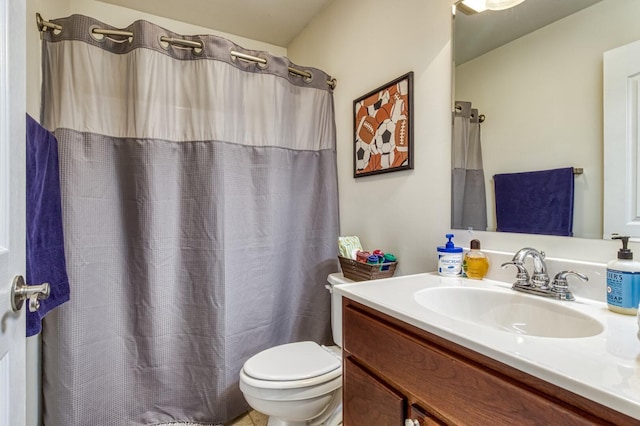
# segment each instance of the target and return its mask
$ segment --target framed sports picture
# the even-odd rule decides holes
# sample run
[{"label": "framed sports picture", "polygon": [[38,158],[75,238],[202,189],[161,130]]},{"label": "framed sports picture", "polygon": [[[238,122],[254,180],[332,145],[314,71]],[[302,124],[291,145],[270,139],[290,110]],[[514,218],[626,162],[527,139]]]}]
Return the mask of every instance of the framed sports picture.
[{"label": "framed sports picture", "polygon": [[402,76],[370,92],[354,101],[354,178],[371,175],[402,170],[413,169],[413,125],[412,121],[413,111],[413,71]]}]

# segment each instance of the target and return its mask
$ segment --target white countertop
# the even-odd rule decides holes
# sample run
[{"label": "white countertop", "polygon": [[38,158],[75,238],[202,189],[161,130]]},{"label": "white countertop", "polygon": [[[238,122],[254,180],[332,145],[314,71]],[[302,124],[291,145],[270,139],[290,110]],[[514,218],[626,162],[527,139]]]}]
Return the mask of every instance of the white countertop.
[{"label": "white countertop", "polygon": [[591,337],[573,338],[556,338],[529,336],[457,319],[431,311],[416,302],[414,295],[418,290],[436,287],[469,287],[495,289],[506,292],[512,292],[510,283],[488,280],[475,280],[445,277],[432,273],[428,273],[334,286],[336,293],[477,352],[640,420],[640,342],[637,337],[638,327],[635,316],[620,315],[609,311],[605,303],[581,298],[571,302],[553,301],[584,313],[599,321],[604,326],[604,332]]}]

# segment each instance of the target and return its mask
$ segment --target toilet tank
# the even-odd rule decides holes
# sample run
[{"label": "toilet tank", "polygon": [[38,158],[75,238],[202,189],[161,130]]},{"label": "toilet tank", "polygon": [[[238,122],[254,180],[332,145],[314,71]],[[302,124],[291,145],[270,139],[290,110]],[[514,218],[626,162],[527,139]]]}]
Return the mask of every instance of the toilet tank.
[{"label": "toilet tank", "polygon": [[326,287],[331,294],[331,326],[334,343],[341,348],[342,346],[342,296],[333,291],[333,286],[355,282],[344,277],[342,273],[334,273],[327,276],[328,283]]}]

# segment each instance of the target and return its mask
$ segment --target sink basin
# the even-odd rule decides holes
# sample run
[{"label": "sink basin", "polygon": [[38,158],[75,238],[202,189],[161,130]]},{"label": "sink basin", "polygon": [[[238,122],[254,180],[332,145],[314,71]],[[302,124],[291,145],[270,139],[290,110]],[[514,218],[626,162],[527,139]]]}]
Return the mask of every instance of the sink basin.
[{"label": "sink basin", "polygon": [[545,299],[541,297],[495,290],[464,287],[438,287],[421,290],[415,293],[415,301],[428,310],[456,319],[508,332],[532,336],[555,338],[577,338],[595,336],[603,331],[602,324],[590,316],[564,305],[557,301]]}]

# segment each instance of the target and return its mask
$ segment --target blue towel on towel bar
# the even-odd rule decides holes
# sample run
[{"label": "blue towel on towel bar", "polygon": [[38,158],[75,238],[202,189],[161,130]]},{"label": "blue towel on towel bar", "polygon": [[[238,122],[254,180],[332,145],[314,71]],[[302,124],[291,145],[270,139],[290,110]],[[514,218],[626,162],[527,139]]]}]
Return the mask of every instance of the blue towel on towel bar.
[{"label": "blue towel on towel bar", "polygon": [[29,312],[27,307],[27,322],[26,333],[28,337],[41,332],[41,319],[52,309],[69,300],[70,292],[64,250],[58,156],[58,145],[55,136],[42,127],[31,117],[27,114],[26,137],[26,227],[27,231],[26,246],[26,284],[40,284],[47,281],[50,285],[50,297],[41,301],[39,311]]},{"label": "blue towel on towel bar", "polygon": [[574,180],[573,167],[531,172],[500,174],[494,175],[495,196],[497,225],[497,231],[508,232],[568,236],[572,236],[574,196]]}]

